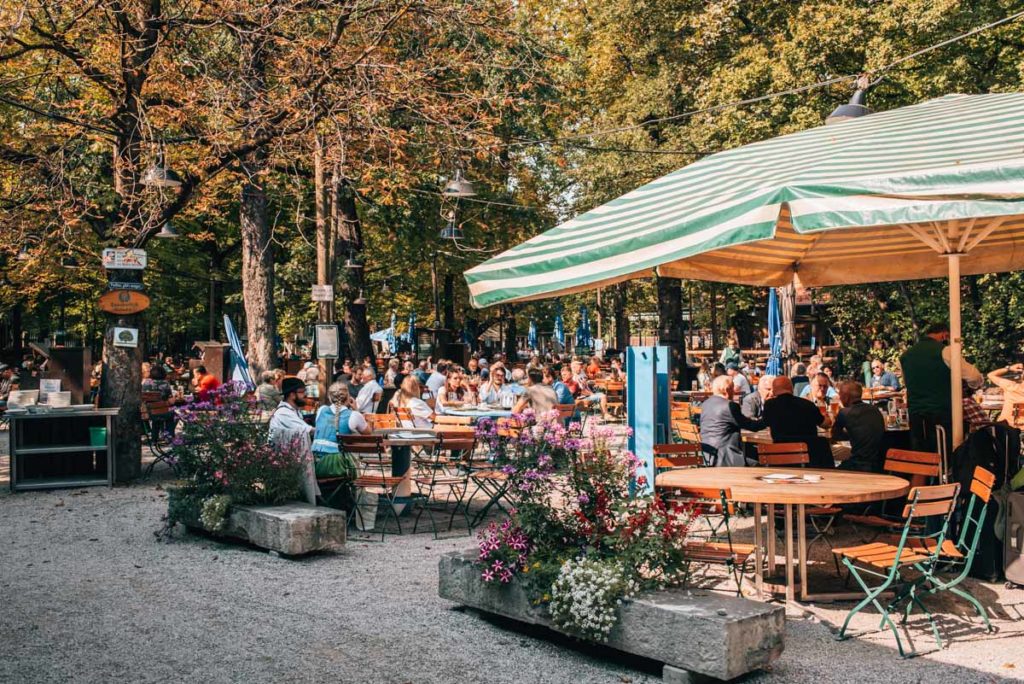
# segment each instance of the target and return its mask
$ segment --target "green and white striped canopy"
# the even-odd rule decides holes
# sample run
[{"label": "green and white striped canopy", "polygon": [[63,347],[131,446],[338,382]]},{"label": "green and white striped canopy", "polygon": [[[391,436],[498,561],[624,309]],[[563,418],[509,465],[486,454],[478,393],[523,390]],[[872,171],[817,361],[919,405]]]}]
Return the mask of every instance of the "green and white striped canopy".
[{"label": "green and white striped canopy", "polygon": [[967,96],[951,95],[915,105],[767,140],[709,156],[536,236],[466,272],[471,298],[476,307],[562,295],[653,274],[761,286],[789,284],[796,275],[805,287],[935,277],[947,274],[947,260],[938,255],[959,254],[963,274],[1009,271],[1024,268],[1024,92]]}]

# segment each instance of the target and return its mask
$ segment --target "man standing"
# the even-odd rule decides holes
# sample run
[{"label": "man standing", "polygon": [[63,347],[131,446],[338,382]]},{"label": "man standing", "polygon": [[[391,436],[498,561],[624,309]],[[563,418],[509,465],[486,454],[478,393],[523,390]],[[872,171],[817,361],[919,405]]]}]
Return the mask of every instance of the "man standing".
[{"label": "man standing", "polygon": [[[950,385],[950,372],[951,350],[948,346],[950,334],[948,324],[938,323],[928,327],[923,337],[900,357],[906,389],[910,422],[912,448],[921,451],[937,452],[936,426],[943,425],[946,435],[946,448],[951,447],[952,431],[952,407]],[[980,388],[985,380],[980,372],[972,365],[961,359],[961,378],[973,389]]]},{"label": "man standing", "polygon": [[764,404],[771,395],[771,387],[775,376],[764,375],[759,380],[756,392],[752,392],[743,398],[741,404],[742,413],[750,419],[756,420],[762,418]]},{"label": "man standing", "polygon": [[818,435],[817,426],[829,427],[830,423],[827,412],[822,411],[810,401],[794,396],[792,380],[786,377],[776,377],[772,383],[772,397],[764,405],[763,417],[771,431],[772,441],[777,442],[805,442],[808,446],[810,462],[813,467],[830,468],[834,467],[831,451],[826,441]]},{"label": "man standing", "polygon": [[376,380],[374,376],[374,372],[369,368],[363,368],[361,375],[362,384],[356,397],[356,410],[360,413],[364,414],[371,413],[376,413],[376,409],[383,393],[383,389]]},{"label": "man standing", "polygon": [[709,460],[713,465],[725,467],[741,467],[746,465],[741,438],[741,430],[760,431],[767,425],[763,420],[753,420],[743,414],[739,405],[731,400],[735,390],[732,378],[724,375],[714,378],[711,386],[712,396],[702,403],[700,424],[702,446]]},{"label": "man standing", "polygon": [[883,416],[877,407],[862,401],[862,387],[858,382],[846,381],[839,384],[838,392],[839,400],[842,405],[832,429],[832,440],[849,439],[851,456],[840,464],[840,469],[868,472],[881,472],[885,449],[885,424]]}]

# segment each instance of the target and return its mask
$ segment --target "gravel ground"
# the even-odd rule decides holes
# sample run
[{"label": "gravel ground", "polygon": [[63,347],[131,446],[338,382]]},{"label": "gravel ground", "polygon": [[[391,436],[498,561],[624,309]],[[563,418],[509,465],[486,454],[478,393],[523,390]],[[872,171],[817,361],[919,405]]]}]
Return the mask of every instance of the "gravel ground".
[{"label": "gravel ground", "polygon": [[[344,552],[288,561],[253,549],[179,532],[170,544],[154,538],[167,503],[158,479],[137,486],[8,494],[4,458],[0,457],[0,643],[0,682],[103,681],[308,682],[658,682],[659,667],[594,648],[581,650],[565,640],[551,640],[454,606],[436,597],[436,560],[444,552],[469,546],[467,536],[435,541],[428,535],[350,540]],[[746,682],[933,682],[1015,681],[1024,671],[1024,591],[1008,591],[1000,585],[973,585],[977,594],[996,614],[996,634],[983,633],[965,605],[953,604],[944,612],[943,631],[951,643],[944,651],[901,661],[889,634],[876,634],[836,643],[828,626],[840,623],[849,604],[790,608],[785,652],[771,672],[747,677]],[[909,632],[922,650],[933,646],[926,628],[918,622]],[[878,622],[867,615],[862,626],[871,630]]]}]

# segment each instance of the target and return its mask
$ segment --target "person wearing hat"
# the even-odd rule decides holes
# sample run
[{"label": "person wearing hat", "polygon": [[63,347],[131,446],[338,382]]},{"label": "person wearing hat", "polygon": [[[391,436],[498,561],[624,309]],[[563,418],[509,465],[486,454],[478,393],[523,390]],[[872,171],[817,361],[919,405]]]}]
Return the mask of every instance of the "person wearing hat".
[{"label": "person wearing hat", "polygon": [[286,377],[282,382],[281,390],[282,400],[272,415],[269,425],[269,439],[271,443],[279,444],[284,436],[291,436],[300,431],[312,432],[313,428],[304,421],[301,408],[305,404],[306,387],[302,380],[295,377]]}]

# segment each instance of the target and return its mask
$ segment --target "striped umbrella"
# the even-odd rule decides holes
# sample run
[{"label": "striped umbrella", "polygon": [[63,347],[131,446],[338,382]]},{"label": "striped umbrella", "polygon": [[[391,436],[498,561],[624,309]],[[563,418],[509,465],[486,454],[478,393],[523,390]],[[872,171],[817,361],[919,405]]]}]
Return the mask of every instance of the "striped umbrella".
[{"label": "striped umbrella", "polygon": [[712,155],[583,214],[465,272],[473,305],[480,306],[560,295],[652,275],[770,286],[790,285],[796,275],[806,287],[948,276],[950,280],[951,368],[954,445],[962,439],[959,348],[960,344],[959,275],[1024,269],[1024,92],[980,95],[951,95],[910,106],[787,135]]}]

